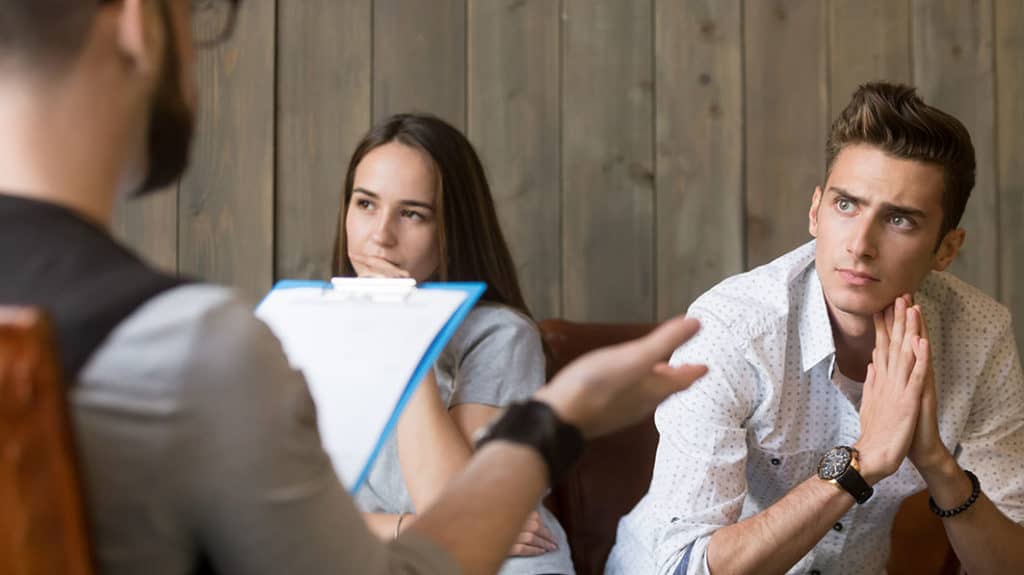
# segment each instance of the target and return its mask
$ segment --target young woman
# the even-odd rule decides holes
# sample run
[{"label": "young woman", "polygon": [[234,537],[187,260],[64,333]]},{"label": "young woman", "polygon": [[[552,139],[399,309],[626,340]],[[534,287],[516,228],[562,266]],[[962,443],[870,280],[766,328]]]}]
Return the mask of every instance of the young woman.
[{"label": "young woman", "polygon": [[[541,340],[522,297],[511,255],[503,238],[481,162],[470,143],[458,130],[434,116],[401,113],[374,127],[357,146],[348,168],[336,245],[335,274],[365,277],[410,277],[420,281],[484,281],[488,288],[481,301],[464,322],[404,411],[395,436],[385,447],[356,499],[370,527],[382,538],[391,538],[416,520],[415,510],[427,507],[454,474],[469,461],[474,434],[506,404],[526,398],[545,381],[545,365]],[[509,574],[573,573],[566,536],[554,517],[541,506],[525,526],[500,573]]]}]

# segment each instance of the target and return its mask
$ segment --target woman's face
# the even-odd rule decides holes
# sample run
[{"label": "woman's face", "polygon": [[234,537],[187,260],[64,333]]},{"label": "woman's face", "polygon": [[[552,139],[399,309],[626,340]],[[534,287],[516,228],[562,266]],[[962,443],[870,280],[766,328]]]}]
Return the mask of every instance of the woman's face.
[{"label": "woman's face", "polygon": [[397,142],[391,142],[373,149],[357,165],[345,221],[347,253],[359,277],[411,277],[422,283],[436,273],[441,261],[435,207],[436,192],[441,182],[431,159],[419,150]]}]

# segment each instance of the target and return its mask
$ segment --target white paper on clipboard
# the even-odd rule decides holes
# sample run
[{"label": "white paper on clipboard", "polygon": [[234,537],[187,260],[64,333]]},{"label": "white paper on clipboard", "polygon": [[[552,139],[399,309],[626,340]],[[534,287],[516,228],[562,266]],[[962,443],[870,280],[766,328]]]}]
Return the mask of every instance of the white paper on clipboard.
[{"label": "white paper on clipboard", "polygon": [[330,283],[285,280],[278,283],[256,309],[256,316],[265,322],[279,339],[292,366],[303,372],[317,408],[317,420],[322,443],[339,477],[351,493],[358,489],[385,439],[391,433],[405,402],[485,288],[483,284],[427,284],[402,290],[394,280],[347,280],[335,290]]}]

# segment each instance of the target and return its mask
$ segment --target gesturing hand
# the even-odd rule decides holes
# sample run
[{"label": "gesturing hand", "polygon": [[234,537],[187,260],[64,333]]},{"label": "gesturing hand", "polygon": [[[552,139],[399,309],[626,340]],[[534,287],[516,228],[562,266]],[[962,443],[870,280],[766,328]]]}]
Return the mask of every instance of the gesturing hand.
[{"label": "gesturing hand", "polygon": [[611,432],[636,422],[651,412],[665,398],[688,387],[708,370],[704,365],[684,365],[672,368],[665,362],[675,349],[695,334],[699,328],[698,320],[678,317],[665,322],[647,336],[625,343],[596,350],[583,356],[563,369],[552,382],[535,393],[535,399],[549,403],[563,420],[579,427],[585,436],[592,437]]},{"label": "gesturing hand", "polygon": [[915,352],[920,348],[922,322],[919,309],[908,307],[909,296],[900,296],[892,306],[892,328],[888,330],[883,314],[875,314],[874,321],[876,342],[864,387],[860,410],[861,436],[856,445],[860,453],[861,473],[871,485],[895,472],[907,455],[913,440],[921,408],[921,398],[928,369],[928,361],[919,361]]}]

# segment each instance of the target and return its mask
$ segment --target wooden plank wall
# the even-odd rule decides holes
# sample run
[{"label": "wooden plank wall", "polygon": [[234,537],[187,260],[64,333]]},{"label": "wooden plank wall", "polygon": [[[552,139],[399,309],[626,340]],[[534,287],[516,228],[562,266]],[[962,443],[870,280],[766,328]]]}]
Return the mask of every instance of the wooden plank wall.
[{"label": "wooden plank wall", "polygon": [[827,4],[816,0],[772,0],[764,3],[756,0],[745,2],[744,40],[745,64],[745,181],[747,240],[747,262],[751,267],[765,263],[808,239],[807,210],[815,186],[822,183],[825,141],[829,124],[827,58]]},{"label": "wooden plank wall", "polygon": [[200,117],[193,154],[194,162],[180,182],[178,204],[178,267],[184,274],[238,286],[249,297],[257,297],[272,282],[274,267],[275,81],[275,46],[266,40],[276,35],[276,0],[257,0],[244,4],[231,45],[205,54],[198,61],[197,72],[200,91]]},{"label": "wooden plank wall", "polygon": [[765,262],[807,240],[806,208],[815,185],[821,183],[827,127],[858,84],[875,78],[916,83],[925,99],[960,117],[970,129],[978,152],[978,182],[964,219],[969,241],[955,272],[1010,305],[1024,346],[1024,233],[1024,177],[1018,167],[1024,152],[1024,10],[1016,0],[477,0],[254,0],[246,2],[232,43],[199,54],[202,115],[191,170],[169,194],[128,204],[121,210],[116,231],[161,266],[233,285],[255,299],[279,277],[323,278],[329,274],[342,182],[352,147],[373,122],[398,111],[432,111],[466,131],[483,158],[529,302],[538,318],[557,316],[593,321],[651,321],[682,311],[694,297],[724,277]]},{"label": "wooden plank wall", "polygon": [[277,277],[312,279],[326,277],[332,268],[333,247],[342,189],[349,158],[358,141],[370,126],[372,32],[367,24],[372,14],[372,1],[304,0],[300,2],[278,2],[277,75],[275,270]]},{"label": "wooden plank wall", "polygon": [[993,4],[990,0],[968,2],[945,0],[915,0],[912,4],[913,79],[924,99],[959,118],[971,133],[977,159],[976,183],[961,224],[967,231],[967,240],[962,254],[953,265],[953,271],[991,294],[998,294],[999,277],[997,191],[995,176],[995,100]]},{"label": "wooden plank wall", "polygon": [[1002,301],[1009,306],[1013,315],[1018,346],[1024,357],[1024,234],[1021,223],[1024,219],[1024,178],[1021,171],[1021,161],[1024,156],[1024,101],[1020,98],[1024,91],[1024,8],[1018,0],[996,0],[994,12],[995,30],[996,102],[997,193],[999,204],[998,208],[1000,293]]},{"label": "wooden plank wall", "polygon": [[467,134],[485,160],[492,192],[496,201],[503,230],[517,258],[520,282],[529,299],[531,310],[539,319],[561,314],[562,288],[561,210],[560,79],[561,14],[559,2],[539,2],[513,3],[484,1],[468,3],[468,65]]},{"label": "wooden plank wall", "polygon": [[562,98],[562,246],[563,280],[562,314],[571,318],[593,318],[604,321],[649,320],[655,316],[654,278],[653,69],[652,0],[637,0],[629,2],[578,0],[567,0],[563,3]]},{"label": "wooden plank wall", "polygon": [[743,56],[742,2],[738,0],[687,0],[683,2],[656,2],[655,54],[656,146],[655,164],[656,220],[656,293],[659,318],[686,309],[690,302],[724,277],[744,268],[744,231]]}]

